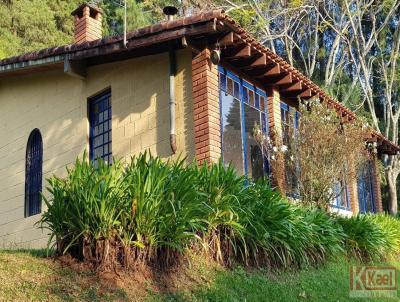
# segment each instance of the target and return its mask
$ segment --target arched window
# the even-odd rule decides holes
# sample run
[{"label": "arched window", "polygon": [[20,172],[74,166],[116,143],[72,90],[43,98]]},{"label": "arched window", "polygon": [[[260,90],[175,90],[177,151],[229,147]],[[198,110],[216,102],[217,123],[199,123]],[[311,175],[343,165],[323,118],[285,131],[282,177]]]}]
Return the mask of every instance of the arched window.
[{"label": "arched window", "polygon": [[34,129],[31,133],[28,140],[26,152],[25,186],[25,217],[32,216],[41,213],[41,202],[42,180],[43,147],[42,138],[40,131],[38,129]]}]

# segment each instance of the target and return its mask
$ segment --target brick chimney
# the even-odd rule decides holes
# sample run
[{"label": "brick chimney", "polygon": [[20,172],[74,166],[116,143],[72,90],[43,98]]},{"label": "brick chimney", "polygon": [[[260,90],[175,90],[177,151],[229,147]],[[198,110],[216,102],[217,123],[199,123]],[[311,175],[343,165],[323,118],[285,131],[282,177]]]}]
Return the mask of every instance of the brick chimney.
[{"label": "brick chimney", "polygon": [[96,40],[102,38],[102,10],[94,5],[87,4],[83,4],[74,10],[71,14],[74,18],[74,43],[82,43]]}]

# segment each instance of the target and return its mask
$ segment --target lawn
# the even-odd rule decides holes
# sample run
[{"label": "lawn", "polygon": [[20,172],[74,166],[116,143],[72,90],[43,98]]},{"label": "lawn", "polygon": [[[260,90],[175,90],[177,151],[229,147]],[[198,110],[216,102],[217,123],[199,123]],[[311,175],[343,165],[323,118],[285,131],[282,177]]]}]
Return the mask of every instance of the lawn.
[{"label": "lawn", "polygon": [[[342,258],[330,261],[327,265],[317,268],[310,268],[299,271],[289,271],[278,273],[273,273],[261,270],[254,270],[250,271],[239,268],[228,270],[214,263],[206,263],[200,256],[192,256],[190,262],[179,268],[175,268],[165,273],[144,268],[140,269],[138,273],[132,274],[118,272],[119,276],[115,274],[94,274],[74,262],[71,266],[64,261],[55,261],[51,258],[45,258],[45,251],[1,251],[0,256],[0,301],[153,301],[315,301],[335,301],[368,301],[364,299],[349,299],[348,294],[349,287],[348,272],[349,260]],[[400,270],[400,262],[390,262]],[[379,299],[378,301],[394,301],[389,299]]]}]

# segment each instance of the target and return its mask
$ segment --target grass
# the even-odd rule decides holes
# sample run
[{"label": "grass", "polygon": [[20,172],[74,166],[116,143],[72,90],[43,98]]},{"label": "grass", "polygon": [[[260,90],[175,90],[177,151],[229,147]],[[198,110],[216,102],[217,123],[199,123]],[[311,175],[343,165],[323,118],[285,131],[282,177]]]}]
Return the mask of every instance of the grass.
[{"label": "grass", "polygon": [[[246,270],[240,267],[233,270],[229,270],[215,263],[205,263],[200,256],[192,256],[190,265],[162,274],[155,271],[143,270],[133,275],[126,275],[122,272],[120,277],[114,274],[108,274],[98,275],[81,268],[77,264],[65,266],[62,262],[45,257],[45,251],[0,251],[0,301],[7,301],[80,301],[219,301],[283,301],[287,302],[296,301],[355,301],[375,301],[363,299],[349,299],[348,294],[349,285],[348,278],[348,270],[349,260],[342,258],[330,261],[324,266],[317,268],[306,268],[299,271],[288,271],[277,273],[273,273],[260,270]],[[400,261],[389,263],[400,269]],[[394,301],[389,299],[379,299],[378,301]]]}]

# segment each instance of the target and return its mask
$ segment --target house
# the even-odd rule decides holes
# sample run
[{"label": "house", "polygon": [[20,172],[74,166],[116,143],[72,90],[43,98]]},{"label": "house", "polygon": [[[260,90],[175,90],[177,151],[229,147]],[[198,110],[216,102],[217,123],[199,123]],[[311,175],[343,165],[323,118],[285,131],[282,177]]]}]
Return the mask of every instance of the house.
[{"label": "house", "polygon": [[[126,39],[122,36],[102,38],[101,27],[102,11],[94,6],[84,4],[74,11],[75,44],[46,49],[5,59],[0,62],[0,247],[41,247],[46,244],[47,236],[34,226],[43,210],[39,194],[45,188],[45,179],[53,174],[65,176],[65,169],[87,150],[91,161],[99,157],[110,162],[114,158],[126,158],[149,149],[154,154],[164,158],[187,156],[188,161],[216,161],[223,157],[224,162],[232,162],[240,173],[255,177],[268,174],[268,164],[252,136],[252,125],[257,121],[265,134],[272,129],[281,133],[293,125],[298,97],[309,98],[317,96],[348,120],[355,119],[355,114],[327,95],[324,91],[279,57],[253,38],[221,10],[206,12],[180,19],[172,19],[176,9],[167,7],[168,21],[143,28],[127,34]],[[337,207],[349,212],[382,211],[381,196],[375,157],[366,173],[368,181],[358,182],[354,176],[345,194],[335,202]],[[380,134],[372,131],[370,141],[376,143],[378,154],[397,154],[400,149]],[[272,172],[274,182],[284,192],[285,182],[281,170]]]}]

